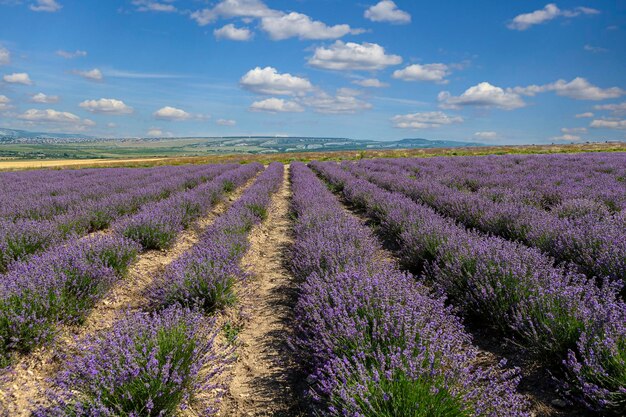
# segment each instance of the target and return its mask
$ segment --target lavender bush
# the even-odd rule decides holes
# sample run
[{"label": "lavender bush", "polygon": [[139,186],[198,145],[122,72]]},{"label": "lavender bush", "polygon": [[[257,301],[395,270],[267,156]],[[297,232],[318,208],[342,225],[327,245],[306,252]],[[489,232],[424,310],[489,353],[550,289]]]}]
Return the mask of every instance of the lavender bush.
[{"label": "lavender bush", "polygon": [[587,404],[593,404],[606,411],[620,409],[626,396],[624,357],[624,317],[626,306],[618,297],[618,285],[606,285],[601,289],[584,276],[566,268],[554,267],[553,262],[538,251],[516,243],[466,230],[448,219],[444,219],[428,207],[417,204],[407,197],[386,191],[368,182],[358,179],[335,164],[312,163],[316,170],[342,191],[347,200],[365,208],[398,243],[405,264],[420,268],[424,279],[433,283],[465,315],[494,323],[501,331],[514,335],[549,366],[561,367],[563,383],[571,395]]},{"label": "lavender bush", "polygon": [[294,246],[292,252],[292,271],[303,281],[296,309],[298,336],[296,343],[311,373],[313,397],[320,400],[324,414],[338,416],[417,416],[430,415],[453,416],[513,416],[528,415],[525,401],[514,391],[518,381],[514,371],[504,372],[497,368],[480,369],[474,366],[476,352],[458,320],[444,304],[444,300],[432,296],[427,288],[415,282],[412,276],[399,271],[390,263],[377,256],[379,248],[371,234],[353,218],[344,214],[338,202],[314,175],[302,164],[294,163],[292,167],[293,205],[296,218]]},{"label": "lavender bush", "polygon": [[202,235],[198,243],[188,252],[184,254],[169,266],[164,274],[156,280],[155,286],[149,291],[157,306],[165,307],[175,304],[202,309],[207,314],[235,302],[233,287],[237,279],[241,279],[245,275],[238,265],[248,246],[247,236],[252,226],[262,220],[273,195],[282,184],[284,168],[281,163],[272,163],[229,209],[214,222]]},{"label": "lavender bush", "polygon": [[[41,416],[175,416],[182,409],[195,408],[195,393],[216,390],[219,386],[214,381],[228,362],[228,357],[215,346],[216,327],[213,322],[194,312],[178,308],[171,308],[157,314],[140,313],[130,314],[117,322],[112,329],[97,336],[80,341],[77,355],[69,359],[56,379],[56,389],[50,396],[53,405],[39,410],[34,415]],[[198,411],[205,415],[213,415],[217,409],[211,404]]]},{"label": "lavender bush", "polygon": [[13,264],[11,270],[5,275],[0,277],[0,363],[9,363],[12,352],[27,352],[50,338],[57,323],[77,324],[81,322],[97,300],[101,298],[115,281],[123,275],[139,250],[137,245],[125,239],[101,236],[86,239],[34,257],[27,262]]},{"label": "lavender bush", "polygon": [[254,163],[255,164],[244,165],[234,170],[228,171],[218,176],[212,181],[190,190],[179,192],[156,204],[147,206],[135,214],[119,220],[113,227],[116,233],[136,241],[145,249],[163,249],[169,247],[173,242],[176,236],[195,219],[207,211],[224,194],[225,190],[240,186],[253,176],[262,168],[262,164]]}]

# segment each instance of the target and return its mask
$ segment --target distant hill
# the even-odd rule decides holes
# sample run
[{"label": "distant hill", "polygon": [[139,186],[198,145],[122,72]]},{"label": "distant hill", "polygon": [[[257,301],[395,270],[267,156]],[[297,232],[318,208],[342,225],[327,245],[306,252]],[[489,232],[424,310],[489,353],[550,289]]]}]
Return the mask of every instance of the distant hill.
[{"label": "distant hill", "polygon": [[140,138],[97,138],[84,135],[35,132],[0,128],[0,157],[35,158],[60,158],[64,159],[81,158],[96,158],[197,156],[241,153],[246,154],[261,154],[322,151],[354,151],[367,150],[441,148],[486,146],[480,143],[412,138],[388,141],[382,140],[360,140],[345,138],[295,137],[247,136],[221,137]]},{"label": "distant hill", "polygon": [[8,142],[20,140],[20,139],[28,141],[28,140],[37,141],[60,139],[90,139],[90,136],[79,134],[57,133],[34,132],[22,130],[0,128],[0,142]]}]

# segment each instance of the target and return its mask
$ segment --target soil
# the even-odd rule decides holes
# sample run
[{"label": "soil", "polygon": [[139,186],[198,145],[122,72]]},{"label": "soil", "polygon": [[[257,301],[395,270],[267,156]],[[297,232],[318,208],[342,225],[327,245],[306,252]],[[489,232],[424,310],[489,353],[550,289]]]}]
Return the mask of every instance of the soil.
[{"label": "soil", "polygon": [[197,242],[202,231],[207,227],[235,201],[255,180],[251,179],[244,186],[237,189],[215,205],[208,214],[195,222],[186,230],[180,233],[173,245],[169,249],[148,251],[140,254],[123,280],[118,281],[106,297],[99,302],[86,319],[82,326],[60,326],[53,342],[17,359],[17,363],[10,369],[0,374],[0,416],[25,417],[30,415],[31,410],[45,403],[44,391],[50,387],[50,379],[56,375],[65,358],[74,352],[77,339],[92,335],[110,327],[120,315],[128,311],[136,311],[147,308],[148,301],[145,295],[145,291],[155,278],[173,261]]},{"label": "soil", "polygon": [[240,328],[237,338],[237,360],[228,371],[230,382],[225,396],[222,401],[219,415],[232,417],[247,416],[305,416],[304,406],[299,402],[302,377],[298,375],[296,359],[289,343],[293,328],[293,307],[296,298],[297,284],[288,271],[285,256],[292,241],[289,208],[291,192],[288,181],[288,166],[282,187],[274,196],[270,205],[267,219],[252,230],[249,238],[251,246],[242,261],[242,265],[250,275],[243,292],[239,297],[239,318],[231,318],[230,325]]}]

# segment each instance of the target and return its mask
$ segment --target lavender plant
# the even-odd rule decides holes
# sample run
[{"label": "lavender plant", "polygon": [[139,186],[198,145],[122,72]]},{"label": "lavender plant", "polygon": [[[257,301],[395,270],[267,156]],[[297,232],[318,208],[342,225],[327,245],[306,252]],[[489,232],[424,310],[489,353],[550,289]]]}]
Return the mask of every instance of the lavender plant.
[{"label": "lavender plant", "polygon": [[623,320],[626,304],[618,297],[618,285],[606,285],[601,289],[585,277],[567,268],[553,267],[553,261],[538,251],[516,243],[466,230],[448,219],[444,219],[432,210],[397,193],[388,192],[368,182],[358,179],[335,164],[312,163],[316,170],[342,191],[347,200],[364,207],[398,243],[405,265],[419,266],[424,278],[434,284],[466,317],[477,317],[495,324],[503,332],[514,335],[548,365],[560,370],[562,382],[572,396],[605,411],[620,410],[625,397],[623,352],[624,346]]},{"label": "lavender plant", "polygon": [[101,236],[83,240],[34,257],[27,262],[13,264],[11,270],[0,279],[0,363],[5,364],[9,363],[13,352],[27,353],[33,348],[48,340],[53,334],[55,325],[59,323],[79,324],[98,299],[102,297],[114,282],[122,276],[138,251],[137,245],[125,239]]},{"label": "lavender plant", "polygon": [[[303,281],[296,309],[298,336],[296,343],[311,373],[313,397],[319,400],[324,414],[338,416],[393,416],[398,415],[421,416],[430,415],[453,416],[512,416],[527,415],[525,401],[514,391],[518,380],[514,371],[504,372],[497,368],[480,369],[474,366],[476,352],[458,319],[445,307],[443,298],[434,298],[425,287],[415,282],[412,276],[398,271],[393,265],[377,256],[378,247],[373,236],[353,218],[343,213],[339,204],[311,171],[295,162],[292,166],[293,206],[296,218],[294,246],[292,252],[292,271]],[[328,249],[320,251],[322,241]]]},{"label": "lavender plant", "polygon": [[[226,352],[220,352],[215,343],[216,329],[214,322],[197,313],[176,307],[152,314],[142,313],[130,314],[116,322],[113,328],[93,338],[86,338],[79,342],[76,356],[68,359],[56,381],[56,389],[50,395],[51,405],[37,410],[36,416],[175,416],[183,409],[196,408],[196,392],[215,391],[219,386],[215,381],[229,360]],[[215,403],[204,405],[200,411],[204,416],[216,413]]]},{"label": "lavender plant", "polygon": [[214,222],[201,236],[199,241],[192,250],[184,254],[169,266],[163,275],[156,280],[156,284],[150,290],[150,295],[158,306],[162,308],[175,304],[197,308],[205,312],[210,313],[234,302],[236,298],[233,287],[236,281],[246,276],[238,263],[248,247],[247,236],[253,225],[258,223],[262,220],[273,195],[282,183],[284,168],[281,163],[272,163],[229,209]]}]

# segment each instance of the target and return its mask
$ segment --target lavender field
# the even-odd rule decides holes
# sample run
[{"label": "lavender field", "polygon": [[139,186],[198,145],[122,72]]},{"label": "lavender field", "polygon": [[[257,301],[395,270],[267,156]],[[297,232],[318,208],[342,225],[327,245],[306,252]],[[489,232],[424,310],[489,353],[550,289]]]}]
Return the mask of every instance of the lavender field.
[{"label": "lavender field", "polygon": [[0,173],[0,416],[295,416],[380,417],[411,416],[626,416],[626,153],[589,153],[585,154],[366,159],[338,162],[228,164],[34,171]]}]

